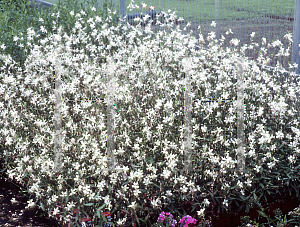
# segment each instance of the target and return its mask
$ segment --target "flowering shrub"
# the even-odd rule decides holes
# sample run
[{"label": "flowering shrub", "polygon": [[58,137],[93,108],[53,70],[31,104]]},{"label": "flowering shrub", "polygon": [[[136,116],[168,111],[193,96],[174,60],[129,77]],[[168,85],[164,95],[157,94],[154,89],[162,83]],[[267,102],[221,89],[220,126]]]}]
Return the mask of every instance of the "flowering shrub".
[{"label": "flowering shrub", "polygon": [[[53,28],[46,37],[40,39],[34,27],[27,30],[28,45],[31,49],[24,68],[20,68],[9,55],[0,55],[0,104],[2,108],[0,124],[1,141],[5,144],[4,157],[10,157],[7,174],[21,182],[28,178],[28,191],[38,196],[36,202],[52,216],[61,215],[64,223],[71,222],[71,212],[76,207],[89,215],[95,224],[104,222],[99,210],[108,210],[119,227],[126,221],[121,218],[119,211],[123,210],[141,225],[151,225],[151,221],[156,222],[157,214],[166,206],[174,212],[184,214],[184,208],[179,208],[184,201],[195,201],[191,208],[206,209],[202,212],[207,216],[228,211],[246,210],[258,203],[267,202],[279,197],[288,198],[288,193],[299,196],[296,192],[299,184],[299,134],[296,104],[299,88],[297,79],[284,79],[279,63],[272,75],[261,72],[256,63],[239,54],[235,47],[236,41],[232,42],[233,48],[223,48],[224,35],[221,40],[216,40],[213,31],[207,38],[209,50],[204,48],[205,41],[201,35],[199,40],[180,32],[179,27],[174,28],[175,13],[164,13],[170,23],[157,24],[166,29],[153,34],[150,22],[144,30],[139,26],[122,25],[108,26],[112,19],[110,15],[105,19],[97,16],[84,20],[85,12],[72,15],[76,21],[71,33],[67,35],[54,14]],[[242,173],[237,170],[235,127],[236,91],[236,63],[242,57],[245,82],[245,100],[246,168]],[[186,81],[181,59],[188,55],[192,56],[191,84],[192,108],[192,132],[194,156],[192,174],[183,172],[184,136],[184,90]],[[110,72],[108,57],[113,57],[115,70],[115,148],[116,168],[124,171],[104,171],[107,167],[106,145],[107,131],[105,116],[107,102],[102,102],[107,93],[107,76]],[[63,172],[54,172],[54,141],[53,121],[55,96],[53,92],[57,70],[57,58],[62,68],[62,134]],[[179,223],[183,225],[194,224],[194,218],[184,218]],[[257,63],[267,64],[270,59],[265,59],[263,49]],[[241,50],[248,49],[245,44]]]}]

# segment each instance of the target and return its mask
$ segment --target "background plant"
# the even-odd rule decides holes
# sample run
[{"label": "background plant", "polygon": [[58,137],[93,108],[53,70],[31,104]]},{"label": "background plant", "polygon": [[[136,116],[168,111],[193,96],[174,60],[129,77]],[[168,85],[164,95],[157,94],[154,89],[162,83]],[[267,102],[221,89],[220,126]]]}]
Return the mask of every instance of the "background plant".
[{"label": "background plant", "polygon": [[291,224],[294,224],[299,225],[300,223],[300,207],[295,208],[292,212],[291,210],[288,214],[291,220]]},{"label": "background plant", "polygon": [[[83,3],[77,0],[73,1],[68,0],[66,1],[58,1],[58,3],[49,8],[41,7],[37,9],[36,7],[31,5],[30,1],[24,0],[4,0],[0,2],[0,7],[2,11],[0,18],[0,32],[2,53],[10,55],[14,61],[16,61],[23,69],[25,60],[30,53],[31,48],[26,44],[30,41],[27,38],[27,29],[31,27],[39,29],[37,36],[40,39],[48,37],[47,32],[52,30],[53,24],[53,15],[57,15],[56,20],[63,28],[66,33],[70,35],[75,25],[76,15],[84,9]],[[108,9],[114,9],[115,7],[110,0],[104,1],[102,6],[97,9],[92,7],[96,5],[97,0],[91,0],[87,3],[92,6],[85,11],[84,12],[86,15],[85,19],[96,15],[104,18],[108,17],[109,12]],[[116,25],[118,21],[116,14],[109,14],[112,18],[110,25]],[[33,42],[29,42],[33,45],[38,43],[36,38]],[[80,48],[80,44],[78,44],[73,46]],[[70,12],[74,12],[71,15]]]}]

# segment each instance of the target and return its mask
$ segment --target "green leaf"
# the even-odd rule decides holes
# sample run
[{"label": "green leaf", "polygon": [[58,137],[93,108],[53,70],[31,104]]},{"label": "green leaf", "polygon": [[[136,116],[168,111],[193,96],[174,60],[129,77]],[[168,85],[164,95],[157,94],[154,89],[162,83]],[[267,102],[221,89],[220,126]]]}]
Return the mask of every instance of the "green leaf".
[{"label": "green leaf", "polygon": [[68,203],[69,199],[69,195],[67,195],[66,198],[66,203]]},{"label": "green leaf", "polygon": [[140,168],[142,166],[136,165],[132,165],[132,167],[135,167]]},{"label": "green leaf", "polygon": [[268,217],[263,211],[257,210],[258,213],[263,217],[268,218]]},{"label": "green leaf", "polygon": [[115,224],[112,222],[108,222],[106,223],[112,226]]},{"label": "green leaf", "polygon": [[45,211],[45,209],[44,205],[40,202],[40,206],[43,211]]},{"label": "green leaf", "polygon": [[83,205],[87,206],[91,206],[95,204],[93,203],[88,203]]},{"label": "green leaf", "polygon": [[[104,220],[106,224],[107,222],[108,224],[108,221],[106,217],[102,214],[101,215]],[[112,224],[113,226],[113,223]]]},{"label": "green leaf", "polygon": [[156,184],[152,182],[152,184],[156,186],[158,188],[159,188],[161,187]]},{"label": "green leaf", "polygon": [[191,206],[193,207],[191,211],[192,213],[196,208],[198,206]]},{"label": "green leaf", "polygon": [[96,199],[99,195],[99,193],[97,193],[97,195],[93,198]]}]

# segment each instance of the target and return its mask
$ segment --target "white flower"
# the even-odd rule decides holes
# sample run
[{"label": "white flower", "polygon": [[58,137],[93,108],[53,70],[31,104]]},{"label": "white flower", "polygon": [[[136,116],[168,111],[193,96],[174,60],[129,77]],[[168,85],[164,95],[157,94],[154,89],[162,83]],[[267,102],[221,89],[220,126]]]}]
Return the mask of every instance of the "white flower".
[{"label": "white flower", "polygon": [[188,189],[184,184],[181,189],[182,192],[185,193],[189,190]]},{"label": "white flower", "polygon": [[251,187],[252,183],[253,182],[249,179],[248,178],[246,182],[244,182],[248,185],[247,186]]},{"label": "white flower", "polygon": [[203,209],[200,209],[200,211],[197,211],[197,215],[203,217],[201,216],[205,216],[204,215],[205,208],[201,208]]},{"label": "white flower", "polygon": [[252,39],[255,35],[255,32],[253,32],[250,34],[250,35]]},{"label": "white flower", "polygon": [[144,182],[145,186],[147,186],[151,183],[152,183],[149,178],[150,177],[145,177],[147,178],[144,178],[143,184]]},{"label": "white flower", "polygon": [[168,179],[170,177],[171,173],[172,172],[167,169],[164,169],[162,174],[161,175],[166,179]]},{"label": "white flower", "polygon": [[223,202],[223,206],[224,204],[227,208],[228,206],[228,200],[226,198]]},{"label": "white flower", "polygon": [[82,28],[82,26],[77,20],[75,23],[75,28],[78,29]]},{"label": "white flower", "polygon": [[67,206],[67,210],[70,211],[75,207],[75,203],[74,205],[73,201],[69,202],[68,202]]},{"label": "white flower", "polygon": [[288,159],[290,163],[294,163],[295,159],[294,161],[294,156],[290,155],[288,158]]},{"label": "white flower", "polygon": [[92,11],[96,11],[96,8],[94,7],[91,8]]},{"label": "white flower", "polygon": [[96,17],[95,23],[96,22],[97,23],[98,22],[102,22],[102,21],[101,17],[97,16]]},{"label": "white flower", "polygon": [[257,173],[260,172],[261,166],[255,165],[257,166],[253,169],[256,170]]},{"label": "white flower", "polygon": [[275,166],[275,162],[269,162],[271,163],[267,163],[268,167],[269,168],[273,168]]},{"label": "white flower", "polygon": [[28,202],[27,200],[28,206],[27,205],[25,209],[31,208],[36,206],[35,205],[35,204],[31,198]]},{"label": "white flower", "polygon": [[74,11],[71,11],[70,14],[72,16],[74,16]]},{"label": "white flower", "polygon": [[54,216],[58,214],[59,214],[59,208],[57,206],[54,210],[52,215]]},{"label": "white flower", "polygon": [[205,206],[208,206],[210,204],[209,200],[205,198],[203,202],[204,202]]},{"label": "white flower", "polygon": [[283,135],[282,131],[278,131],[280,132],[276,132],[276,138],[280,139],[284,138],[284,133]]},{"label": "white flower", "polygon": [[12,198],[11,201],[11,203],[15,204],[16,203],[19,201],[15,200],[15,198]]},{"label": "white flower", "polygon": [[239,40],[235,38],[231,40],[230,43],[231,44],[235,45],[233,46],[238,46],[239,44]]},{"label": "white flower", "polygon": [[228,29],[230,30],[225,33],[226,35],[230,34],[234,34],[233,33],[231,29]]},{"label": "white flower", "polygon": [[44,19],[43,18],[39,18],[39,21],[43,23],[44,21]]},{"label": "white flower", "polygon": [[6,139],[6,141],[5,145],[11,145],[13,141],[12,137],[9,137],[9,135]]},{"label": "white flower", "polygon": [[127,206],[133,209],[135,209],[136,206],[136,202],[135,201],[131,203],[131,205]]},{"label": "white flower", "polygon": [[121,220],[120,218],[117,222],[117,223],[119,226],[123,226],[127,219],[127,217],[125,217]]},{"label": "white flower", "polygon": [[263,110],[265,109],[261,106],[260,108],[259,106],[258,116],[263,116],[261,115],[265,112]]},{"label": "white flower", "polygon": [[284,38],[288,39],[290,41],[288,42],[293,42],[292,35],[293,34],[289,33],[285,35],[284,34]]},{"label": "white flower", "polygon": [[1,47],[4,51],[6,47],[5,44],[2,44]]},{"label": "white flower", "polygon": [[32,40],[33,38],[31,37],[35,35],[35,30],[34,32],[33,27],[32,29],[31,27],[27,29],[28,40]]},{"label": "white flower", "polygon": [[167,190],[166,193],[167,196],[171,197],[173,195],[170,190]]},{"label": "white flower", "polygon": [[152,201],[151,202],[151,203],[154,208],[158,207],[161,202],[158,198]]},{"label": "white flower", "polygon": [[47,31],[44,26],[40,26],[41,32],[46,33],[47,33]]},{"label": "white flower", "polygon": [[141,193],[140,189],[137,189],[133,191],[135,197],[139,197],[137,196]]},{"label": "white flower", "polygon": [[16,35],[13,39],[14,42],[18,41],[19,39]]},{"label": "white flower", "polygon": [[56,202],[58,198],[58,196],[56,195],[52,195],[51,201],[52,200],[54,202]]},{"label": "white flower", "polygon": [[216,25],[215,21],[212,21],[211,25],[212,27],[216,27]]},{"label": "white flower", "polygon": [[244,183],[240,182],[240,180],[238,180],[237,185],[239,188],[243,188],[243,184]]},{"label": "white flower", "polygon": [[273,47],[280,46],[282,45],[281,41],[277,40],[272,43],[271,44]]}]

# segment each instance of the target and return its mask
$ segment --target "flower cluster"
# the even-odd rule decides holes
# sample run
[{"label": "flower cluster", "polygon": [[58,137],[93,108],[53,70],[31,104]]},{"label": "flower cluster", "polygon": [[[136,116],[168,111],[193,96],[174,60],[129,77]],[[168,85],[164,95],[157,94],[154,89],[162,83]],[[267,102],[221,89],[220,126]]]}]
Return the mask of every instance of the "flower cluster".
[{"label": "flower cluster", "polygon": [[[193,226],[197,224],[197,220],[196,219],[191,217],[191,216],[188,215],[184,217],[178,222],[180,223],[180,227],[189,227]],[[191,224],[193,225],[190,225]]]},{"label": "flower cluster", "polygon": [[175,227],[177,223],[177,222],[174,218],[173,220],[173,215],[167,212],[161,212],[160,216],[159,216],[157,221],[160,225],[158,226],[166,226],[164,225],[162,224],[165,223],[167,227]]}]

